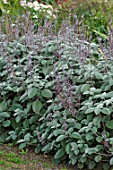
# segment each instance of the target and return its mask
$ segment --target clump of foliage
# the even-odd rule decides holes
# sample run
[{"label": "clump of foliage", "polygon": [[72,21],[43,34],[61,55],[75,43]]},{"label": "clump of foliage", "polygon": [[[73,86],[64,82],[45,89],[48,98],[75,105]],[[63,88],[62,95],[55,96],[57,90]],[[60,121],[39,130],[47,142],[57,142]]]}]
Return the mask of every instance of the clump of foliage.
[{"label": "clump of foliage", "polygon": [[[112,149],[112,99],[113,94],[112,91],[113,80],[112,73],[112,59],[107,48],[99,49],[98,45],[83,40],[84,35],[78,35],[75,27],[70,27],[67,22],[68,27],[62,27],[62,29],[57,36],[53,35],[45,36],[43,31],[41,35],[42,26],[38,34],[34,34],[31,26],[26,35],[11,42],[7,41],[5,35],[1,34],[0,63],[1,76],[0,90],[1,94],[0,99],[0,138],[1,142],[12,141],[16,144],[19,144],[19,148],[22,149],[29,145],[35,146],[35,152],[37,153],[41,151],[54,153],[53,163],[58,163],[62,160],[68,159],[70,163],[81,168],[88,166],[89,169],[93,169],[96,165],[97,162],[99,167],[101,162],[103,165],[103,169],[109,169],[109,165],[113,166]],[[112,44],[112,39],[109,38],[109,48]]]},{"label": "clump of foliage", "polygon": [[[20,150],[28,144],[34,144],[38,143],[37,133],[36,132],[36,128],[38,123],[38,119],[44,114],[47,108],[50,104],[52,102],[52,98],[54,94],[53,90],[53,82],[51,76],[48,75],[53,68],[53,62],[51,59],[40,54],[42,49],[43,43],[40,39],[43,33],[39,32],[40,33],[34,36],[31,28],[26,36],[20,37],[17,36],[17,40],[11,42],[7,41],[6,35],[1,34],[0,53],[0,93],[1,91],[0,100],[0,142],[4,142],[12,140],[23,144],[19,146]],[[47,41],[45,38],[45,43]],[[21,141],[18,140],[21,139]],[[17,35],[17,31],[16,34]]]},{"label": "clump of foliage", "polygon": [[79,17],[82,21],[83,24],[83,21],[86,28],[88,31],[87,37],[89,37],[91,35],[93,40],[97,42],[97,34],[93,31],[95,30],[100,32],[101,33],[107,34],[108,32],[108,24],[110,19],[112,18],[113,14],[113,5],[111,0],[109,1],[102,0],[100,1],[96,0],[92,0],[88,1],[89,0],[82,1],[84,0],[78,0],[76,4],[76,11],[77,17]]},{"label": "clump of foliage", "polygon": [[[113,142],[112,133],[113,125],[112,116],[113,104],[112,106],[113,98],[113,85],[112,87],[113,76],[112,57],[109,55],[107,49],[104,55],[100,49],[101,55],[98,51],[98,47],[95,43],[88,44],[84,41],[81,42],[82,46],[78,43],[79,51],[77,51],[76,44],[77,40],[75,41],[68,41],[74,37],[70,35],[67,39],[58,46],[60,46],[56,53],[59,58],[54,64],[54,77],[56,84],[56,97],[50,107],[49,105],[47,112],[44,115],[40,120],[40,126],[37,127],[38,137],[42,145],[42,151],[46,152],[46,153],[55,151],[55,154],[53,160],[54,163],[57,163],[65,159],[69,159],[71,164],[75,165],[76,163],[79,168],[88,167],[88,169],[93,169],[96,165],[96,163],[99,167],[103,165],[103,169],[109,169],[113,164],[113,159],[112,154],[113,150],[112,146]],[[111,42],[109,40],[109,48],[112,43],[112,39]]]},{"label": "clump of foliage", "polygon": [[[38,31],[36,31],[35,26],[30,18],[28,13],[28,19],[25,15],[22,21],[20,17],[12,27],[12,22],[10,22],[7,28],[12,28],[9,33],[7,29],[6,35],[2,33],[0,35],[0,115],[0,142],[12,142],[18,145],[20,149],[33,145],[36,153],[42,152],[54,154],[53,163],[56,164],[63,160],[68,160],[70,164],[76,165],[81,169],[85,167],[92,169],[100,165],[105,170],[110,169],[113,165],[113,136],[112,132],[113,128],[113,117],[112,113],[113,107],[113,69],[112,62],[113,60],[112,51],[113,42],[112,37],[113,33],[112,22],[109,28],[109,33],[106,37],[107,43],[104,43],[102,39],[98,36],[98,44],[86,40],[86,34],[83,34],[84,28],[79,26],[78,18],[75,17],[73,21],[73,26],[71,26],[71,17],[67,20],[63,20],[59,31],[52,21],[44,20],[43,24],[38,25]],[[6,20],[2,17],[4,24]]]}]

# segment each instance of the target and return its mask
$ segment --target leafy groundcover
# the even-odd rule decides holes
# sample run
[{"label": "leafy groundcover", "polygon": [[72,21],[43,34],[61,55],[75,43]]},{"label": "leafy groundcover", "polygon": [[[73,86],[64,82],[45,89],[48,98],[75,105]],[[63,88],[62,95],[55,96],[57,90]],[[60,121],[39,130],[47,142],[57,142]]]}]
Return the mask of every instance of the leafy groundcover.
[{"label": "leafy groundcover", "polygon": [[40,44],[36,35],[32,35],[33,42],[24,36],[17,40],[9,42],[6,40],[4,35],[1,35],[0,62],[0,138],[0,142],[12,142],[18,145],[21,150],[27,146],[34,146],[36,153],[42,152],[54,154],[53,163],[56,164],[63,160],[68,160],[71,164],[76,165],[80,168],[88,167],[90,169],[100,166],[105,170],[110,169],[113,164],[113,115],[112,117],[113,109],[113,73],[112,56],[108,55],[109,52],[106,47],[106,54],[103,53],[95,43],[89,43],[80,39],[71,29],[71,31],[67,30],[63,35],[60,35],[47,43],[43,44],[43,48],[40,48]]}]

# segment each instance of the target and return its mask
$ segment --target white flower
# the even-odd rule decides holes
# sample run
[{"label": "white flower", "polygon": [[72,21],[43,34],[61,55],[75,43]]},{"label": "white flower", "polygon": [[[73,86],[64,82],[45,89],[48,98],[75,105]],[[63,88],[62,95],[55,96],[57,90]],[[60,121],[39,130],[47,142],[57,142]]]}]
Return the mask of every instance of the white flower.
[{"label": "white flower", "polygon": [[40,5],[39,7],[37,6],[33,9],[36,11],[38,11],[40,9]]},{"label": "white flower", "polygon": [[34,15],[33,18],[38,19],[38,16],[36,15]]},{"label": "white flower", "polygon": [[57,19],[56,15],[53,14],[53,18],[56,19]]},{"label": "white flower", "polygon": [[20,5],[23,6],[27,5],[26,4],[26,0],[22,1],[20,1]]},{"label": "white flower", "polygon": [[35,5],[31,2],[29,2],[27,3],[28,7],[33,8],[34,6]]},{"label": "white flower", "polygon": [[52,5],[45,5],[47,9],[48,8],[49,8],[53,10],[53,9]]},{"label": "white flower", "polygon": [[52,16],[52,11],[48,10],[47,9],[47,13],[51,16]]},{"label": "white flower", "polygon": [[12,24],[12,27],[15,27],[16,24]]},{"label": "white flower", "polygon": [[5,4],[8,4],[8,1],[7,0],[3,0],[4,5]]},{"label": "white flower", "polygon": [[47,8],[46,5],[42,4],[40,4],[40,7],[45,8]]},{"label": "white flower", "polygon": [[36,0],[35,2],[34,0],[33,5],[36,7],[40,6],[40,5]]}]

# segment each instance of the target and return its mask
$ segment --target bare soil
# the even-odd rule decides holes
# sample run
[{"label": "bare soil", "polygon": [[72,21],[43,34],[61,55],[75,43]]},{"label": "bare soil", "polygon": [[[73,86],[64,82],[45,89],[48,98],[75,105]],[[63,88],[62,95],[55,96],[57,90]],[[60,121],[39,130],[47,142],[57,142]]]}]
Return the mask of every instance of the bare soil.
[{"label": "bare soil", "polygon": [[21,151],[15,146],[10,146],[10,144],[0,144],[0,170],[79,170],[73,166],[69,165],[65,163],[63,163],[59,165],[56,166],[52,165],[52,156],[50,155],[40,154],[36,155],[33,151],[33,149],[29,148],[27,150],[23,150]]}]

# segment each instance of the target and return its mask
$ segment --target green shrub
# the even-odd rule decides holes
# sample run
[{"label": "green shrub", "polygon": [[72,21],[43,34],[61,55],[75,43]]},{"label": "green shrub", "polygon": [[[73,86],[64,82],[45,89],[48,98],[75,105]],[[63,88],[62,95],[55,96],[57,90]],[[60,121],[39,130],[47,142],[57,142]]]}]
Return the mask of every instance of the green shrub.
[{"label": "green shrub", "polygon": [[13,141],[17,143],[23,143],[18,146],[22,149],[24,147],[28,144],[34,144],[38,143],[36,128],[37,127],[39,118],[43,116],[43,115],[47,109],[47,107],[51,104],[54,93],[52,89],[53,89],[53,83],[52,79],[49,75],[53,68],[53,61],[49,58],[40,54],[42,49],[41,44],[40,37],[35,37],[35,42],[37,44],[32,45],[32,36],[31,39],[23,37],[17,41],[9,42],[5,41],[5,36],[1,36],[0,61],[0,94],[1,92],[0,99],[0,141],[2,142]]},{"label": "green shrub", "polygon": [[109,21],[110,21],[113,15],[113,5],[111,0],[109,1],[100,0],[102,1],[94,0],[87,1],[89,0],[82,1],[84,0],[80,0],[78,1],[77,2],[76,13],[80,21],[81,19],[82,21],[82,23],[85,27],[87,31],[88,29],[87,36],[89,37],[91,36],[93,40],[97,42],[97,34],[94,32],[92,31],[94,30],[98,31],[102,33],[107,34],[108,32],[109,25]]},{"label": "green shrub", "polygon": [[[51,34],[45,37],[42,26],[37,34],[33,34],[32,23],[26,34],[22,37],[16,36],[17,39],[12,40],[11,42],[7,41],[7,37],[1,33],[0,52],[0,133],[0,142],[12,142],[19,145],[20,150],[29,145],[35,146],[35,152],[37,153],[41,151],[54,153],[53,163],[56,164],[63,160],[68,160],[71,164],[76,165],[80,168],[87,167],[90,169],[102,165],[104,169],[109,169],[113,166],[112,148],[113,140],[112,135],[113,123],[112,119],[113,85],[113,78],[112,55],[112,39],[109,38],[109,46],[104,48],[104,43],[101,50],[97,44],[88,42],[84,40],[84,35],[80,34],[81,35],[76,34],[75,28],[69,26],[63,27],[57,35],[58,36]],[[108,35],[111,36],[112,32]]]},{"label": "green shrub", "polygon": [[[68,159],[70,163],[74,165],[76,164],[80,168],[86,167],[86,165],[88,169],[93,169],[96,165],[105,169],[110,169],[113,164],[113,159],[112,154],[113,150],[112,146],[113,142],[113,135],[112,131],[113,127],[113,119],[112,121],[113,107],[112,103],[113,101],[113,72],[112,59],[108,58],[98,53],[98,46],[92,42],[90,45],[90,50],[83,55],[85,53],[83,51],[88,49],[87,42],[82,43],[82,47],[79,40],[77,44],[76,44],[77,40],[69,43],[69,37],[67,42],[65,38],[65,42],[61,43],[57,52],[57,56],[61,48],[63,52],[59,56],[59,60],[55,62],[54,67],[54,77],[56,84],[56,93],[57,97],[55,98],[53,103],[49,106],[47,111],[44,115],[40,120],[40,126],[37,127],[38,137],[42,146],[42,151],[46,153],[50,152],[55,153],[53,160],[53,163],[58,163],[63,160]],[[78,44],[80,49],[77,51],[76,45]],[[82,48],[81,50],[80,45]]]}]

